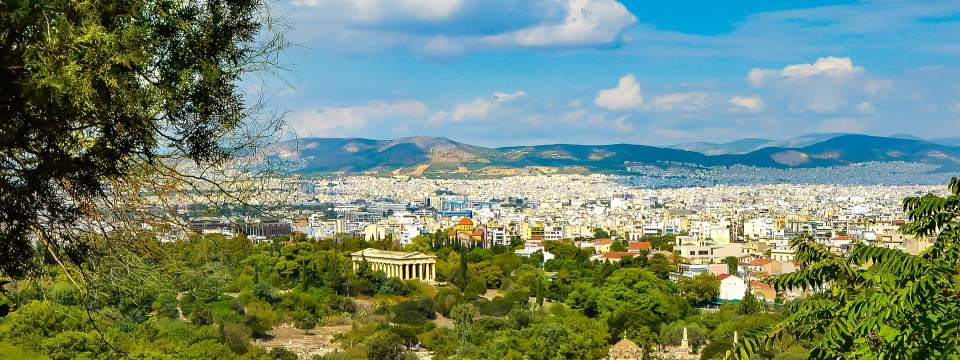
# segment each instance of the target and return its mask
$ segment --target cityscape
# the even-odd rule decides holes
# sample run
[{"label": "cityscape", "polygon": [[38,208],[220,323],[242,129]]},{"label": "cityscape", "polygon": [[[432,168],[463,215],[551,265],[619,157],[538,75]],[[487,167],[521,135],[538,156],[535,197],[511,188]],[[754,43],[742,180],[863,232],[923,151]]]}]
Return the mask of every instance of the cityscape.
[{"label": "cityscape", "polygon": [[960,34],[960,3],[947,1],[849,0],[708,2],[699,0],[656,2],[629,0],[6,0],[0,3],[0,359],[353,360],[591,359],[636,360],[960,359]]}]

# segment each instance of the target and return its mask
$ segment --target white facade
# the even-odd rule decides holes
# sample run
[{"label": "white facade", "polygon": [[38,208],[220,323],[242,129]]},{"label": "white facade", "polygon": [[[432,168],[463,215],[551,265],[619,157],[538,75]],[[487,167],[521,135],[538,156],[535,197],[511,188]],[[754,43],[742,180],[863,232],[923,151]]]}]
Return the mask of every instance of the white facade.
[{"label": "white facade", "polygon": [[745,281],[741,278],[735,275],[727,275],[722,278],[720,282],[720,290],[719,299],[729,301],[738,300],[742,300],[747,288]]}]

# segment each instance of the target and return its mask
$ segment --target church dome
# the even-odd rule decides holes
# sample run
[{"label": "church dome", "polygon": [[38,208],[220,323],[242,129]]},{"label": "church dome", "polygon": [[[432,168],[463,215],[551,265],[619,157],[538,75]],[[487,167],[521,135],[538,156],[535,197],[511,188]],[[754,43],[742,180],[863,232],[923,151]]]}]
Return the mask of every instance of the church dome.
[{"label": "church dome", "polygon": [[626,338],[623,338],[614,345],[613,345],[612,349],[615,350],[635,350],[640,349],[638,345],[632,341]]}]

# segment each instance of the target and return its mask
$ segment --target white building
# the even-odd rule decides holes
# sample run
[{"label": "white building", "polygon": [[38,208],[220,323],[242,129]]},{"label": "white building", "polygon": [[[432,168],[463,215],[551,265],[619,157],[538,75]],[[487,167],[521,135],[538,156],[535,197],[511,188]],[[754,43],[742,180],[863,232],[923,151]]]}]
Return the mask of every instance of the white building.
[{"label": "white building", "polygon": [[720,290],[719,299],[725,301],[742,300],[747,288],[745,281],[741,278],[735,275],[723,274],[718,277],[720,280]]}]

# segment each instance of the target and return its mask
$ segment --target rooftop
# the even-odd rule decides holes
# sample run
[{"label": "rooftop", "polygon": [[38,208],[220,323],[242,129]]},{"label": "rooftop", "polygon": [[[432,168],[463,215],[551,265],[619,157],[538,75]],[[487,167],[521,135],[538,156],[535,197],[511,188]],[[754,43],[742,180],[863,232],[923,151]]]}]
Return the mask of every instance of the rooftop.
[{"label": "rooftop", "polygon": [[372,248],[368,248],[350,254],[357,257],[361,256],[367,258],[383,258],[402,259],[425,258],[436,258],[435,256],[423,254],[419,252],[405,252],[381,250]]}]

